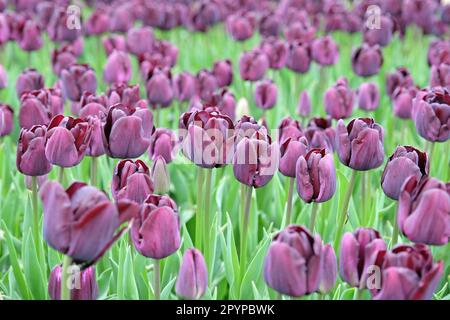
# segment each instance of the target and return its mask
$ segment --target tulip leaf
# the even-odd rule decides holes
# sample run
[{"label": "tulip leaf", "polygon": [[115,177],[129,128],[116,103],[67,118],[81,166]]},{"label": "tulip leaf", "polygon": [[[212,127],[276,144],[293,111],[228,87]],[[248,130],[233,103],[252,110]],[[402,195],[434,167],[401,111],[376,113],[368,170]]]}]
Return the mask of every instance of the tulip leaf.
[{"label": "tulip leaf", "polygon": [[47,276],[43,271],[41,265],[38,260],[36,247],[33,241],[32,236],[31,229],[28,229],[24,241],[25,245],[24,247],[23,254],[24,274],[30,289],[30,293],[31,293],[34,299],[45,299],[47,296]]}]

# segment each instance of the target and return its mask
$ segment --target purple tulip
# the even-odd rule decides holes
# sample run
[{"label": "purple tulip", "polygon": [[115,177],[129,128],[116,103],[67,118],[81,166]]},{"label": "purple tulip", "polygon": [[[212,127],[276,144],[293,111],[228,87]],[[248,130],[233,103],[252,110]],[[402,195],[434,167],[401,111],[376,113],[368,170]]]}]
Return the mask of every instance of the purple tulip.
[{"label": "purple tulip", "polygon": [[229,60],[221,60],[216,62],[215,62],[213,67],[212,72],[216,79],[218,87],[221,87],[219,88],[230,86],[233,80],[233,69],[232,62]]},{"label": "purple tulip", "polygon": [[437,87],[427,91],[420,92],[417,94],[413,104],[412,118],[415,123],[416,128],[420,136],[429,141],[434,142],[446,142],[450,137],[450,89]]},{"label": "purple tulip", "polygon": [[196,31],[205,32],[213,25],[221,19],[222,15],[218,4],[214,2],[201,2],[198,7],[191,8],[190,13],[187,18],[187,24],[189,28]]},{"label": "purple tulip", "polygon": [[92,264],[100,258],[126,228],[115,234],[116,229],[124,222],[136,217],[139,209],[138,205],[124,199],[115,205],[107,198],[106,194],[95,188],[80,182],[75,182],[66,190],[58,183],[50,180],[41,187],[40,194],[43,206],[44,217],[43,228],[44,238],[49,246],[73,258],[76,263]]},{"label": "purple tulip", "polygon": [[273,108],[275,106],[277,99],[277,88],[275,83],[271,80],[264,80],[257,85],[255,89],[254,96],[255,103],[258,108],[265,110]]},{"label": "purple tulip", "polygon": [[430,86],[432,87],[436,87],[440,86],[445,87],[450,87],[450,64],[445,64],[443,63],[439,65],[435,65],[431,66],[430,73]]},{"label": "purple tulip", "polygon": [[332,126],[332,118],[314,118],[309,121],[308,126],[305,131],[305,135],[311,148],[326,149],[327,152],[333,152],[334,149],[335,137],[336,136],[334,128]]},{"label": "purple tulip", "polygon": [[110,86],[107,92],[107,96],[109,100],[109,105],[113,105],[119,103],[121,103],[128,107],[134,107],[139,104],[143,104],[140,95],[140,90],[139,85],[130,85],[122,83],[115,83]]},{"label": "purple tulip", "polygon": [[127,49],[126,41],[124,36],[120,35],[113,35],[115,34],[104,37],[102,41],[103,45],[106,55],[109,56],[114,50],[125,52]]},{"label": "purple tulip", "polygon": [[109,13],[105,10],[98,8],[96,10],[92,12],[85,24],[86,32],[87,35],[99,35],[105,33],[109,31]]},{"label": "purple tulip", "polygon": [[207,101],[211,99],[218,86],[217,80],[213,73],[207,70],[203,69],[198,73],[196,77],[197,83],[197,93],[200,98]]},{"label": "purple tulip", "polygon": [[288,55],[286,63],[287,68],[297,73],[306,73],[310,68],[312,56],[310,44],[306,43],[298,42],[290,43],[289,48]]},{"label": "purple tulip", "polygon": [[241,11],[237,13],[229,16],[226,21],[226,27],[227,31],[234,40],[239,41],[244,41],[252,37],[255,30],[255,22],[251,14],[242,13]]},{"label": "purple tulip", "polygon": [[14,124],[14,112],[12,108],[8,105],[0,103],[0,137],[2,137],[10,134],[13,128]]},{"label": "purple tulip", "polygon": [[174,76],[173,82],[174,96],[180,101],[189,101],[196,93],[196,79],[190,72],[184,71]]},{"label": "purple tulip", "polygon": [[387,16],[382,16],[378,19],[380,19],[380,28],[374,28],[370,29],[366,27],[364,31],[363,38],[366,43],[372,46],[379,45],[383,47],[388,45],[390,42],[393,34],[394,28],[394,24],[391,18]]},{"label": "purple tulip", "polygon": [[427,55],[428,64],[431,66],[435,65],[437,66],[443,63],[445,63],[450,64],[450,43],[449,41],[441,40],[435,40],[430,43]]},{"label": "purple tulip", "polygon": [[0,12],[0,45],[2,45],[8,41],[10,37],[10,25],[9,27],[8,19],[6,15]]},{"label": "purple tulip", "polygon": [[154,56],[163,58],[167,65],[167,67],[171,68],[174,67],[177,61],[178,57],[179,50],[176,46],[169,42],[164,40],[158,40],[154,43],[152,55]]},{"label": "purple tulip", "polygon": [[401,67],[399,68],[398,68],[392,73],[387,74],[386,79],[386,90],[389,97],[392,97],[393,94],[398,87],[404,87],[408,88],[414,86],[414,82],[410,73],[408,69]]},{"label": "purple tulip", "polygon": [[126,41],[128,52],[129,52],[137,56],[142,55],[146,53],[151,52],[153,48],[154,39],[153,30],[149,27],[142,27],[138,28],[133,28],[128,31]]},{"label": "purple tulip", "polygon": [[408,22],[413,23],[422,28],[426,29],[432,21],[436,9],[438,5],[438,2],[433,0],[403,0],[402,15],[403,20]]},{"label": "purple tulip", "polygon": [[323,253],[323,244],[319,235],[313,236],[305,227],[294,225],[290,225],[275,236],[268,250],[264,264],[264,278],[268,286],[272,288],[280,293],[295,297],[303,296],[318,291],[322,279]]},{"label": "purple tulip", "polygon": [[0,63],[0,89],[3,89],[7,87],[8,83],[8,76],[6,71],[2,65]]},{"label": "purple tulip", "polygon": [[152,135],[155,129],[153,122],[153,114],[148,108],[137,105],[135,107],[126,105],[121,103],[117,103],[109,108],[105,124],[103,128],[103,136],[106,152],[110,157],[117,158],[135,158],[140,156],[146,151],[150,144]]},{"label": "purple tulip", "polygon": [[232,92],[226,89],[223,89],[213,95],[210,101],[208,101],[205,105],[201,105],[203,109],[210,106],[215,107],[223,114],[226,115],[234,122],[236,117],[236,101],[235,97]]},{"label": "purple tulip", "polygon": [[277,37],[280,33],[282,25],[282,21],[281,16],[277,14],[272,12],[268,12],[261,17],[259,21],[259,30],[260,34],[264,37]]},{"label": "purple tulip", "polygon": [[18,76],[16,84],[16,90],[19,100],[22,95],[25,92],[36,90],[40,90],[40,89],[44,88],[44,79],[42,75],[34,69],[26,69]]},{"label": "purple tulip", "polygon": [[425,244],[416,244],[414,245],[399,245],[387,253],[384,257],[381,270],[382,271],[381,282],[381,289],[372,291],[373,298],[376,300],[428,300],[432,298],[434,291],[439,283],[442,276],[444,265],[442,261],[434,263],[430,249]]},{"label": "purple tulip", "polygon": [[47,130],[46,126],[34,126],[30,129],[23,129],[21,130],[18,142],[16,162],[17,168],[20,172],[28,176],[41,176],[50,172],[52,168],[51,164],[47,159],[45,153],[45,142]]},{"label": "purple tulip", "polygon": [[380,94],[378,86],[374,83],[362,83],[359,88],[358,91],[358,104],[359,108],[368,111],[372,111],[378,108],[380,100]]},{"label": "purple tulip", "polygon": [[170,175],[167,168],[167,164],[165,160],[162,156],[157,156],[153,163],[153,166],[151,171],[154,188],[154,192],[157,194],[167,194],[170,190]]},{"label": "purple tulip", "polygon": [[97,117],[103,120],[106,118],[107,111],[107,107],[109,104],[108,98],[105,94],[95,95],[88,92],[84,92],[82,96],[79,105],[78,103],[79,109],[76,113],[79,117],[86,118],[90,116]]},{"label": "purple tulip", "polygon": [[101,119],[99,116],[87,116],[87,120],[92,129],[91,138],[86,151],[86,155],[92,157],[98,157],[104,155],[106,152],[103,142],[103,130],[102,130],[104,123],[104,118],[107,117],[103,115]]},{"label": "purple tulip", "polygon": [[154,108],[158,106],[163,107],[167,107],[171,104],[174,94],[172,84],[172,79],[170,71],[156,69],[146,83],[147,96],[150,103]]},{"label": "purple tulip", "polygon": [[324,95],[324,102],[325,112],[334,119],[341,119],[350,117],[353,111],[355,95],[354,91],[349,87],[348,80],[344,77],[339,78],[335,85],[327,90]]},{"label": "purple tulip", "polygon": [[127,83],[131,79],[132,73],[132,68],[131,61],[128,55],[124,52],[115,51],[109,55],[106,63],[104,67],[103,74],[105,82],[110,83]]},{"label": "purple tulip", "polygon": [[293,42],[300,42],[309,43],[313,41],[316,35],[316,30],[313,26],[306,22],[302,21],[297,21],[287,26],[285,30],[285,36],[288,42],[292,43]]},{"label": "purple tulip", "polygon": [[282,143],[289,138],[299,139],[303,136],[304,136],[303,130],[299,122],[300,121],[295,120],[290,117],[285,117],[287,118],[282,119],[278,128],[279,131],[278,140],[281,144]]},{"label": "purple tulip", "polygon": [[403,183],[411,176],[415,176],[418,181],[423,176],[429,174],[429,162],[427,154],[410,146],[398,146],[393,155],[389,158],[381,178],[381,185],[385,194],[392,199],[398,200]]},{"label": "purple tulip", "polygon": [[[96,300],[98,295],[98,287],[95,276],[95,271],[94,267],[89,267],[74,275],[78,277],[74,279],[74,288],[70,290],[70,300]],[[52,269],[49,279],[48,288],[49,295],[52,300],[61,300],[62,273],[62,268],[59,264]]]},{"label": "purple tulip", "polygon": [[359,76],[364,77],[369,77],[374,75],[378,73],[380,69],[383,64],[383,57],[381,49],[378,45],[372,46],[367,45],[369,44],[364,44],[354,51],[351,58],[353,71]]},{"label": "purple tulip", "polygon": [[302,91],[300,95],[300,98],[298,103],[297,112],[300,116],[305,118],[309,116],[311,112],[311,100],[307,91]]},{"label": "purple tulip", "polygon": [[340,272],[341,278],[351,286],[362,289],[367,288],[367,279],[370,274],[370,267],[376,265],[378,261],[378,255],[386,250],[386,245],[379,232],[371,228],[357,228],[354,233],[349,232],[345,233],[342,239],[340,247]]},{"label": "purple tulip", "polygon": [[118,5],[114,7],[110,14],[110,30],[114,32],[126,32],[132,28],[134,24],[135,20],[132,7],[134,4],[130,2],[126,3]]},{"label": "purple tulip", "polygon": [[444,4],[441,11],[441,19],[444,23],[449,24],[450,24],[450,4]]},{"label": "purple tulip", "polygon": [[157,157],[162,156],[166,163],[170,163],[174,159],[176,155],[177,138],[175,134],[170,129],[162,128],[157,128],[152,138],[151,143],[149,149],[149,155],[152,160],[155,161]]},{"label": "purple tulip", "polygon": [[74,17],[69,14],[70,10],[66,10],[66,8],[57,6],[53,8],[53,13],[47,26],[47,32],[51,40],[55,42],[64,42],[62,41],[72,42],[76,40],[81,34],[81,28],[68,28],[68,22],[74,21]]},{"label": "purple tulip", "polygon": [[186,299],[198,299],[202,297],[208,286],[208,274],[205,260],[201,252],[194,248],[189,248],[184,253],[176,283],[176,294]]},{"label": "purple tulip", "polygon": [[63,94],[67,98],[71,101],[76,102],[80,101],[81,95],[86,91],[95,94],[97,87],[97,83],[96,76],[94,70],[87,65],[79,64],[74,64],[69,67],[61,71],[61,82]]},{"label": "purple tulip", "polygon": [[446,184],[436,179],[427,176],[413,175],[408,178],[403,185],[400,192],[397,214],[397,222],[401,231],[407,238],[416,243],[424,243],[432,245],[444,245],[449,242],[450,232],[450,188],[448,183]]},{"label": "purple tulip", "polygon": [[62,70],[69,68],[71,65],[76,64],[77,60],[73,49],[71,46],[62,46],[62,47],[54,49],[52,53],[51,59],[53,71],[57,76],[61,75]]},{"label": "purple tulip", "polygon": [[339,58],[339,48],[335,41],[329,36],[324,37],[315,39],[312,43],[311,47],[312,59],[320,65],[323,66],[327,66],[336,64]]},{"label": "purple tulip", "polygon": [[20,102],[19,121],[20,127],[28,129],[35,125],[48,125],[51,119],[55,116],[64,112],[64,102],[59,89],[42,89],[29,92],[25,92],[21,97]]},{"label": "purple tulip", "polygon": [[337,269],[337,260],[335,252],[331,244],[326,244],[323,248],[323,259],[322,274],[322,278],[319,287],[319,291],[322,293],[327,293],[332,290],[336,282],[338,270]]},{"label": "purple tulip", "polygon": [[413,87],[398,87],[394,92],[392,96],[393,110],[396,116],[402,119],[410,119],[412,115],[413,102],[417,94],[418,90],[417,88],[412,86]]},{"label": "purple tulip", "polygon": [[250,81],[257,81],[261,80],[264,76],[266,72],[269,67],[269,61],[266,54],[259,50],[255,50],[251,51],[243,52],[240,57],[239,61],[239,65],[240,75],[243,80]]},{"label": "purple tulip", "polygon": [[384,149],[383,145],[384,137],[384,131],[382,127],[376,123],[370,118],[358,118],[352,120],[346,127],[342,120],[339,121],[336,127],[336,148],[340,161],[345,165],[355,170],[364,171],[379,167],[383,163],[384,155]]},{"label": "purple tulip", "polygon": [[131,230],[131,237],[138,252],[144,256],[154,259],[162,259],[176,252],[180,246],[180,228],[179,217],[176,204],[172,199],[167,196],[150,195],[142,205],[138,216],[134,221]]},{"label": "purple tulip", "polygon": [[282,39],[279,39],[274,37],[270,37],[263,40],[260,46],[261,50],[266,54],[269,60],[269,67],[276,70],[282,68],[286,65],[288,54],[288,43]]},{"label": "purple tulip", "polygon": [[20,48],[25,51],[35,51],[40,49],[43,45],[43,41],[41,35],[41,31],[39,25],[35,21],[31,20],[25,20],[23,25],[18,26],[19,30],[19,37],[17,40]]}]

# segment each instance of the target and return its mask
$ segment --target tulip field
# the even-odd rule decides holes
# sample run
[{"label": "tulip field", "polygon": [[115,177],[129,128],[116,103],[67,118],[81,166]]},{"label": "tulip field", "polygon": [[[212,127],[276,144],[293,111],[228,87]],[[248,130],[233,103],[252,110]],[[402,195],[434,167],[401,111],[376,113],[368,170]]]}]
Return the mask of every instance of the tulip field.
[{"label": "tulip field", "polygon": [[182,0],[78,1],[0,0],[0,300],[437,300],[450,300],[450,2],[437,0]]}]

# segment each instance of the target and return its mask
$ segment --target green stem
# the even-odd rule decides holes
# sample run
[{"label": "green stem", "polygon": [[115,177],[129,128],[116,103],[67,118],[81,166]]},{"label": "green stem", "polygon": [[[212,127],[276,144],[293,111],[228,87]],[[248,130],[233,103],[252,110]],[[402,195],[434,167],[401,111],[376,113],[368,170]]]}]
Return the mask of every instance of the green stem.
[{"label": "green stem", "polygon": [[295,179],[293,178],[288,178],[289,180],[289,187],[287,203],[286,210],[286,219],[285,224],[286,226],[290,224],[291,222],[292,208],[293,192]]},{"label": "green stem", "polygon": [[160,259],[156,259],[154,262],[154,292],[155,300],[159,300],[161,299],[160,294],[161,289],[160,282]]},{"label": "green stem", "polygon": [[316,219],[318,211],[319,204],[315,202],[313,202],[312,205],[310,221],[309,229],[311,233],[313,233]]},{"label": "green stem", "polygon": [[243,225],[241,237],[240,248],[240,271],[241,281],[243,277],[246,265],[247,253],[248,228],[249,221],[250,215],[251,199],[253,190],[253,186],[248,186],[246,192],[244,211],[243,221]]},{"label": "green stem", "polygon": [[61,281],[61,300],[71,300],[71,289],[68,283],[69,269],[72,263],[72,259],[71,257],[66,255],[64,258],[62,266]]},{"label": "green stem", "polygon": [[398,240],[399,233],[399,229],[397,221],[398,203],[397,204],[397,209],[395,213],[394,212],[393,229],[391,244],[391,248],[392,248],[397,244]]},{"label": "green stem", "polygon": [[362,218],[360,221],[361,224],[365,224],[366,212],[366,172],[362,171],[364,172],[361,172],[361,185],[362,189],[361,192],[362,200],[361,198],[362,209],[362,213],[360,217]]},{"label": "green stem", "polygon": [[38,256],[40,259],[42,258],[41,253],[40,246],[39,227],[39,223],[38,202],[38,191],[37,178],[36,176],[32,176],[32,198],[33,220],[33,232],[35,245],[37,249]]},{"label": "green stem", "polygon": [[353,299],[354,300],[362,300],[362,296],[363,296],[364,289],[356,288],[355,289],[355,293]]},{"label": "green stem", "polygon": [[341,239],[342,235],[343,228],[347,217],[347,213],[350,200],[355,184],[356,177],[357,171],[353,169],[352,174],[346,193],[340,214],[339,219],[338,226],[336,232],[334,244],[335,249],[338,251],[340,239]]},{"label": "green stem", "polygon": [[97,157],[91,157],[90,177],[91,181],[91,185],[93,186],[97,186],[97,167],[98,163],[97,161]]},{"label": "green stem", "polygon": [[205,192],[205,199],[204,214],[203,212],[204,218],[204,238],[205,236],[204,243],[204,250],[206,262],[209,263],[209,256],[210,234],[210,230],[211,226],[210,223],[210,219],[211,213],[210,215],[211,195],[211,183],[212,169],[206,169]]},{"label": "green stem", "polygon": [[196,232],[195,236],[196,248],[200,249],[201,251],[202,239],[202,232],[203,234],[202,221],[203,217],[202,216],[203,194],[203,170],[200,166],[197,169],[197,199],[196,228]]},{"label": "green stem", "polygon": [[64,167],[59,167],[58,180],[60,183],[60,184],[64,186],[64,177],[65,179],[64,175],[65,177],[64,172]]}]

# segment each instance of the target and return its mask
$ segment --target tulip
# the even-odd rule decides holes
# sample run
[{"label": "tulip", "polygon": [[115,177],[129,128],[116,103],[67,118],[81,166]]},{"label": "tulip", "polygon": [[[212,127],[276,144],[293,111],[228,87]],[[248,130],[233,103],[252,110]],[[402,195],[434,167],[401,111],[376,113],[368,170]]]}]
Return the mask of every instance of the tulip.
[{"label": "tulip", "polygon": [[375,45],[386,46],[390,43],[393,34],[394,28],[394,23],[390,17],[386,16],[379,17],[380,28],[374,28],[370,29],[366,27],[364,31],[363,38],[365,43],[369,44],[371,46]]},{"label": "tulip", "polygon": [[274,38],[275,37],[270,37],[262,41],[260,46],[261,50],[266,54],[269,60],[269,67],[276,70],[282,68],[286,65],[288,54],[288,43],[282,39]]},{"label": "tulip", "polygon": [[305,135],[311,148],[326,149],[327,152],[333,152],[334,148],[335,136],[335,131],[332,126],[332,122],[331,118],[312,118],[308,124],[308,126],[305,131]]},{"label": "tulip", "polygon": [[[103,120],[101,120],[105,117],[103,114],[103,118],[96,116],[91,116],[90,114],[87,118],[89,125],[92,129],[92,132],[90,141],[86,151],[86,155],[90,157],[98,157],[103,155],[106,153],[105,148],[103,142],[103,136],[102,132]],[[94,171],[93,174],[97,175]]]},{"label": "tulip", "polygon": [[41,176],[50,172],[52,168],[51,164],[47,159],[45,153],[45,142],[47,130],[47,126],[34,126],[29,129],[23,129],[21,130],[18,142],[16,162],[17,168],[20,172],[28,176]]},{"label": "tulip", "polygon": [[175,135],[171,130],[164,128],[158,128],[153,135],[151,141],[149,149],[149,154],[150,158],[154,161],[159,157],[163,157],[166,163],[169,163],[175,158],[176,154],[177,137]]},{"label": "tulip", "polygon": [[36,90],[40,90],[40,89],[44,88],[44,79],[42,75],[34,69],[25,69],[19,76],[16,83],[16,87],[17,95],[20,100],[21,95],[25,92]]},{"label": "tulip", "polygon": [[398,87],[404,87],[408,88],[414,86],[414,82],[412,78],[408,69],[401,67],[402,68],[397,68],[394,73],[387,74],[386,79],[386,89],[388,96],[392,97],[393,94]]},{"label": "tulip", "polygon": [[0,13],[0,45],[2,45],[8,41],[10,37],[10,27],[9,25],[7,16],[4,14]]},{"label": "tulip", "polygon": [[304,137],[302,131],[298,135],[286,136],[280,141],[280,155],[279,170],[283,175],[288,177],[295,178],[296,172],[296,163],[298,158],[306,154],[308,150],[309,146],[307,139]]},{"label": "tulip", "polygon": [[205,260],[201,252],[197,249],[193,248],[188,248],[185,252],[183,256],[176,284],[176,294],[186,299],[198,299],[202,297],[208,286],[208,274]]},{"label": "tulip", "polygon": [[10,134],[13,128],[14,124],[13,118],[14,114],[14,112],[12,108],[8,105],[0,103],[0,137],[2,137]]},{"label": "tulip", "polygon": [[432,142],[446,142],[450,137],[450,89],[437,87],[433,89],[416,94],[413,105],[412,117],[419,135],[425,139]]},{"label": "tulip", "polygon": [[99,35],[105,33],[109,31],[109,15],[107,11],[105,10],[100,9],[96,9],[89,17],[85,24],[86,32],[87,35]]},{"label": "tulip", "polygon": [[19,39],[17,39],[20,48],[25,51],[34,51],[38,50],[42,47],[43,43],[41,35],[41,31],[39,25],[35,21],[31,20],[26,20],[23,25],[20,26],[20,31]]},{"label": "tulip", "polygon": [[190,72],[184,71],[175,76],[173,82],[174,96],[180,101],[189,101],[196,93],[196,79]]},{"label": "tulip", "polygon": [[239,61],[239,66],[240,74],[242,79],[248,81],[259,81],[264,77],[265,73],[269,67],[269,61],[266,55],[262,51],[256,50],[248,51],[241,54]]},{"label": "tulip", "polygon": [[76,113],[81,117],[86,117],[91,116],[96,117],[103,120],[106,116],[107,112],[107,107],[109,104],[108,98],[105,94],[95,95],[88,92],[84,92],[78,105],[80,109]]},{"label": "tulip", "polygon": [[358,92],[358,102],[359,108],[360,108],[367,111],[372,111],[378,108],[380,100],[380,94],[379,89],[377,85],[373,83],[364,83],[360,85]]},{"label": "tulip", "polygon": [[323,259],[322,274],[322,278],[319,287],[319,291],[324,294],[332,290],[336,282],[338,270],[337,272],[337,260],[335,252],[331,244],[326,244],[323,248]]},{"label": "tulip", "polygon": [[155,129],[153,123],[153,114],[147,107],[141,107],[138,103],[135,107],[124,105],[126,104],[118,103],[109,108],[107,117],[103,129],[103,136],[106,152],[110,157],[117,158],[135,158],[140,156],[146,151],[150,144],[152,135]]},{"label": "tulip", "polygon": [[332,154],[326,153],[326,149],[311,149],[306,155],[300,156],[296,164],[296,170],[295,170],[297,185],[297,191],[300,197],[307,203],[313,202],[324,202],[330,199],[334,195],[336,188],[336,173]]},{"label": "tulip", "polygon": [[126,228],[115,234],[116,229],[124,222],[136,216],[139,209],[137,204],[124,200],[114,204],[107,198],[106,194],[95,188],[80,182],[74,182],[66,191],[58,182],[49,181],[41,187],[40,194],[43,206],[44,217],[43,228],[44,238],[49,246],[72,258],[75,262],[89,265],[95,263],[107,250]]},{"label": "tulip", "polygon": [[149,101],[154,107],[158,106],[165,107],[169,106],[172,101],[174,94],[172,84],[172,80],[170,71],[156,70],[147,81],[146,84],[147,96]]},{"label": "tulip", "polygon": [[190,14],[187,18],[187,24],[191,30],[192,29],[196,31],[205,32],[213,25],[219,21],[221,17],[221,13],[218,4],[213,2],[202,2],[198,7],[190,10]]},{"label": "tulip", "polygon": [[330,36],[327,36],[322,38],[318,38],[313,41],[311,47],[312,59],[316,62],[322,66],[327,66],[336,64],[339,58],[339,47]]},{"label": "tulip", "polygon": [[135,21],[132,6],[135,4],[129,3],[124,3],[119,5],[115,6],[110,15],[110,30],[114,32],[126,32],[132,28]]},{"label": "tulip", "polygon": [[412,115],[413,102],[417,94],[418,90],[416,87],[398,87],[394,92],[392,96],[393,104],[393,108],[394,114],[398,117],[402,119],[410,119]]},{"label": "tulip", "polygon": [[432,245],[444,245],[449,242],[450,232],[450,192],[448,184],[443,183],[435,178],[431,178],[427,176],[410,176],[403,185],[400,192],[397,216],[397,222],[400,229],[405,236],[412,241],[418,243],[424,243]]},{"label": "tulip", "polygon": [[163,40],[157,40],[154,44],[153,50],[153,54],[159,56],[163,57],[167,64],[167,67],[171,68],[174,67],[177,61],[179,51],[178,48],[171,43],[167,41]]},{"label": "tulip", "polygon": [[127,33],[126,42],[128,52],[137,56],[142,55],[146,53],[151,52],[153,48],[154,39],[153,30],[149,27],[142,27],[138,28],[134,28],[130,29]]},{"label": "tulip", "polygon": [[294,225],[290,225],[275,236],[268,250],[264,263],[264,278],[268,286],[272,288],[280,293],[295,297],[303,296],[318,291],[322,279],[323,253],[323,245],[319,235],[313,236],[305,227]]},{"label": "tulip", "polygon": [[72,42],[76,40],[80,36],[81,32],[81,25],[79,29],[74,25],[75,28],[69,28],[68,23],[72,21],[76,23],[77,18],[80,20],[80,17],[76,17],[70,16],[70,11],[63,7],[54,7],[52,15],[48,23],[47,28],[47,32],[51,40],[55,42],[61,42],[65,41]]},{"label": "tulip", "polygon": [[277,14],[272,12],[268,12],[268,13],[262,16],[259,22],[259,30],[260,34],[264,37],[268,37],[272,36],[276,37],[280,34],[282,23],[280,15]]},{"label": "tulip", "polygon": [[[74,288],[70,288],[70,300],[96,300],[98,295],[98,287],[97,282],[95,276],[95,271],[94,267],[90,267],[83,270],[80,270],[79,273],[74,274],[73,276],[78,278],[73,279]],[[62,283],[62,268],[59,264],[52,269],[50,276],[48,285],[48,289],[49,295],[52,300],[61,300],[61,286],[65,284]]]},{"label": "tulip", "polygon": [[376,265],[379,254],[386,250],[386,245],[379,232],[371,228],[357,228],[354,233],[349,232],[345,233],[342,239],[340,249],[340,272],[341,278],[351,286],[356,288],[363,289],[368,287],[367,280],[370,274],[370,267]]},{"label": "tulip", "polygon": [[353,71],[359,76],[364,77],[369,77],[374,75],[378,73],[380,69],[383,64],[383,56],[381,50],[378,45],[372,46],[366,45],[368,44],[364,44],[354,51],[351,58]]},{"label": "tulip", "polygon": [[48,125],[52,117],[63,113],[64,107],[64,102],[61,96],[60,90],[56,89],[42,89],[25,93],[21,97],[20,102],[19,121],[20,127],[28,129],[35,125]]},{"label": "tulip", "polygon": [[125,52],[127,48],[125,37],[121,35],[113,35],[115,34],[104,37],[102,41],[103,45],[106,55],[109,56],[114,50]]},{"label": "tulip", "polygon": [[297,73],[306,73],[310,69],[311,61],[311,49],[309,43],[298,42],[290,43],[286,65],[289,69]]},{"label": "tulip", "polygon": [[114,51],[109,55],[106,63],[104,67],[104,71],[103,75],[106,83],[127,83],[131,79],[132,73],[132,68],[131,61],[128,55],[124,52]]},{"label": "tulip", "polygon": [[376,300],[428,300],[432,298],[434,291],[439,283],[443,273],[444,265],[442,261],[434,263],[430,249],[426,245],[420,244],[413,245],[399,245],[392,250],[386,253],[382,264],[381,289],[372,291],[373,298]]},{"label": "tulip", "polygon": [[80,163],[84,156],[91,140],[92,127],[85,119],[75,119],[71,117],[65,117],[62,115],[57,115],[51,120],[46,134],[45,151],[45,155],[50,162],[61,167],[72,167]]},{"label": "tulip", "polygon": [[7,73],[2,65],[0,63],[0,89],[6,88],[8,85],[8,77]]},{"label": "tulip", "polygon": [[265,80],[257,85],[255,89],[254,97],[256,106],[264,110],[270,109],[274,107],[276,103],[277,97],[277,89],[276,85],[273,81],[269,80]]},{"label": "tulip", "polygon": [[207,70],[202,70],[197,74],[196,78],[197,82],[197,93],[200,97],[202,99],[207,101],[211,99],[214,93],[218,87],[217,79],[215,77],[213,73]]},{"label": "tulip", "polygon": [[384,155],[384,149],[383,145],[384,137],[384,131],[382,127],[374,122],[374,120],[370,118],[358,118],[351,121],[346,127],[343,121],[339,120],[336,129],[336,148],[340,161],[345,165],[355,170],[364,171],[379,167],[383,163]]},{"label": "tulip", "polygon": [[431,66],[430,73],[430,86],[432,87],[436,87],[440,86],[445,87],[450,87],[450,64],[445,64],[443,63],[439,65],[435,65]]},{"label": "tulip", "polygon": [[233,80],[233,68],[232,64],[230,60],[222,60],[215,62],[212,71],[213,74],[216,79],[218,87],[223,87],[230,86]]},{"label": "tulip", "polygon": [[236,118],[236,102],[235,97],[233,93],[226,89],[223,89],[215,93],[210,101],[202,107],[210,105],[217,108],[221,113],[228,116],[233,122]]},{"label": "tulip", "polygon": [[303,21],[295,21],[288,26],[285,30],[285,36],[288,42],[292,43],[297,41],[307,43],[309,43],[313,41],[316,35],[316,29],[311,25],[307,22]]},{"label": "tulip", "polygon": [[139,85],[130,85],[122,83],[113,83],[110,87],[107,92],[107,96],[109,100],[109,105],[113,105],[119,103],[121,103],[128,107],[134,107],[138,105],[136,104],[141,104],[140,91]]},{"label": "tulip", "polygon": [[167,169],[167,164],[165,160],[162,156],[157,156],[152,168],[152,179],[154,184],[155,194],[165,194],[169,192],[170,188],[170,175]]},{"label": "tulip", "polygon": [[150,176],[150,170],[144,162],[140,160],[133,161],[131,160],[121,160],[116,166],[114,170],[111,187],[113,198],[117,201],[123,199],[127,199],[135,202],[139,204],[143,203],[147,196],[153,193],[154,189],[153,183]]},{"label": "tulip", "polygon": [[80,101],[81,95],[86,91],[95,94],[97,87],[97,83],[96,76],[94,70],[87,65],[77,64],[73,64],[69,68],[62,70],[61,75],[61,80],[62,90],[65,97],[74,102]]},{"label": "tulip", "polygon": [[448,41],[440,40],[435,40],[430,43],[430,44],[427,55],[428,64],[431,66],[436,65],[434,66],[439,66],[440,64],[445,63],[450,64],[450,44]]},{"label": "tulip", "polygon": [[334,119],[341,119],[350,117],[353,111],[354,101],[355,95],[353,91],[349,86],[348,81],[345,77],[341,77],[336,83],[335,85],[327,90],[324,95],[324,102],[325,112],[329,115]]},{"label": "tulip", "polygon": [[226,27],[227,31],[234,40],[239,41],[243,41],[251,38],[254,32],[255,26],[255,21],[250,17],[244,14],[238,12],[238,13],[229,16],[226,21]]},{"label": "tulip", "polygon": [[309,116],[311,112],[311,100],[307,91],[302,91],[300,95],[300,96],[297,108],[297,112],[300,116],[301,117],[305,118]]},{"label": "tulip", "polygon": [[51,58],[52,65],[53,71],[57,76],[61,75],[62,70],[69,68],[71,65],[76,64],[77,60],[73,49],[71,46],[62,46],[61,48],[57,48],[53,50]]},{"label": "tulip", "polygon": [[408,22],[413,23],[422,28],[426,28],[430,22],[431,22],[438,3],[437,1],[429,0],[405,0],[402,7],[402,16],[403,20]]}]

